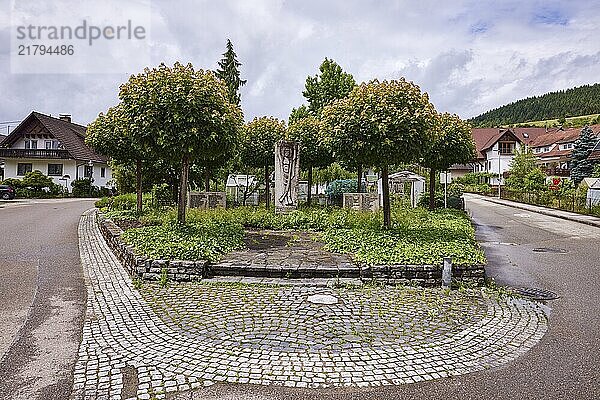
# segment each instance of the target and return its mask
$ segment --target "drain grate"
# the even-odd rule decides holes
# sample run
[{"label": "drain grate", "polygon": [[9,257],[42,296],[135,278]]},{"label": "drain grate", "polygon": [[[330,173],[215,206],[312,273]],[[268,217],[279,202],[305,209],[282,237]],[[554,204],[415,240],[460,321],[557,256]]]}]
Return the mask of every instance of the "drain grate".
[{"label": "drain grate", "polygon": [[543,289],[537,288],[529,288],[524,287],[520,288],[513,289],[515,293],[524,297],[534,300],[554,300],[559,298],[559,295],[551,291]]},{"label": "drain grate", "polygon": [[542,247],[540,248],[535,248],[531,251],[541,253],[547,253],[564,254],[568,252],[567,250],[559,248],[550,248]]}]

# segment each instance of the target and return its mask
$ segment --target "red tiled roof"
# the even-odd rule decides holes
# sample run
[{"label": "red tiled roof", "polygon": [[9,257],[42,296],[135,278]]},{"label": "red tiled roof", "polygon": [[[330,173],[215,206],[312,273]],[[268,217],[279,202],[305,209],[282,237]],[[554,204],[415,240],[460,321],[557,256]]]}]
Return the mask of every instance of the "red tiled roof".
[{"label": "red tiled roof", "polygon": [[[555,143],[565,143],[574,142],[580,135],[582,128],[569,128],[565,129],[558,129],[550,131],[546,134],[540,136],[536,139],[531,142],[530,147],[541,147],[548,146]],[[600,131],[600,125],[592,125],[590,127],[594,133],[598,134]]]},{"label": "red tiled roof", "polygon": [[484,151],[491,147],[501,138],[504,133],[509,132],[513,135],[522,143],[529,145],[530,142],[541,135],[546,133],[546,128],[474,128],[472,131],[473,138],[476,145],[477,155],[477,159],[485,158]]},{"label": "red tiled roof", "polygon": [[556,147],[550,151],[545,153],[537,154],[535,155],[540,159],[552,157],[560,157],[564,156],[569,157],[572,151],[572,149],[568,149],[560,150],[557,145],[557,147]]},{"label": "red tiled roof", "polygon": [[35,119],[51,134],[63,145],[73,159],[84,161],[89,161],[105,163],[107,158],[92,151],[85,143],[85,139],[86,127],[81,125],[66,121],[43,114],[34,111],[18,125],[2,143],[3,147],[11,146],[23,133],[28,123]]}]

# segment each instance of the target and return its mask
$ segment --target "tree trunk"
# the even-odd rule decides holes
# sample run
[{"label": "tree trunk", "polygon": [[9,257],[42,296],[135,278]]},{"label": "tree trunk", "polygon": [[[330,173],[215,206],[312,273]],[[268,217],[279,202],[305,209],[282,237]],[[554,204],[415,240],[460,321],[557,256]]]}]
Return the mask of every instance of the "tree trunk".
[{"label": "tree trunk", "polygon": [[382,186],[383,202],[384,224],[384,228],[388,229],[391,225],[391,213],[389,191],[389,180],[388,167],[387,165],[382,168]]},{"label": "tree trunk", "polygon": [[308,183],[307,202],[307,203],[310,208],[312,196],[312,191],[313,171],[313,167],[311,166],[309,166],[308,171]]},{"label": "tree trunk", "polygon": [[204,175],[204,180],[205,192],[209,192],[210,190],[210,171],[207,169],[206,168]]},{"label": "tree trunk", "polygon": [[361,187],[362,189],[362,165],[359,165],[357,171],[357,193],[361,193],[362,192]]},{"label": "tree trunk", "polygon": [[429,174],[430,172],[429,193],[429,210],[434,210],[435,208],[435,194],[436,178],[435,173],[436,175],[436,171],[434,168],[430,168]]},{"label": "tree trunk", "polygon": [[270,205],[270,190],[269,173],[269,169],[268,165],[265,165],[264,169],[265,177],[264,175],[265,183],[265,196],[266,208],[269,209]]},{"label": "tree trunk", "polygon": [[180,183],[177,220],[179,224],[185,224],[185,218],[187,202],[187,190],[189,175],[189,157],[187,154],[183,156]]},{"label": "tree trunk", "polygon": [[136,160],[136,186],[137,200],[136,207],[138,214],[141,214],[142,210],[142,163],[141,159],[137,159],[139,160]]}]

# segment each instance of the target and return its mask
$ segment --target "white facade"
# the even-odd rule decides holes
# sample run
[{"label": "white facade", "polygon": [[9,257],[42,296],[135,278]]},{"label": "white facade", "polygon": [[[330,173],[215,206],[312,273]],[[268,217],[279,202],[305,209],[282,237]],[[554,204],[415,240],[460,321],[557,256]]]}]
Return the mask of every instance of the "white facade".
[{"label": "white facade", "polygon": [[[31,171],[38,170],[47,176],[50,176],[55,184],[65,187],[70,193],[72,190],[71,182],[76,179],[80,179],[85,177],[85,170],[89,163],[84,163],[68,159],[25,159],[5,158],[4,175],[4,179],[10,178],[23,179],[24,173],[19,175],[19,164],[31,164]],[[112,187],[112,172],[108,164],[94,163],[91,167],[92,177],[94,186],[103,187]],[[50,168],[54,168],[54,172],[58,172],[61,169],[55,165],[62,165],[62,174],[52,174],[53,172]],[[29,170],[29,166],[24,169]]]},{"label": "white facade", "polygon": [[[489,180],[489,184],[496,187],[499,183],[502,187],[505,183],[502,177],[504,173],[510,170],[511,163],[514,158],[514,153],[506,154],[499,154],[499,143],[497,142],[490,148],[484,152],[486,156],[486,160],[479,160],[476,166],[476,172],[487,172],[493,174],[500,175],[500,183],[496,177]],[[515,151],[520,150],[521,144],[517,142],[515,145]]]}]

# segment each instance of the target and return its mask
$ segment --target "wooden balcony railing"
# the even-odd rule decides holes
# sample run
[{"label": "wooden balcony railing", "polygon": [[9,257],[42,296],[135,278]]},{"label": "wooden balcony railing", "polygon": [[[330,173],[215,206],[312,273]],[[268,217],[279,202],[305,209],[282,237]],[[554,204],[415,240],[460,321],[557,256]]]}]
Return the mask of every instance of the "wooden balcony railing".
[{"label": "wooden balcony railing", "polygon": [[0,158],[18,158],[41,159],[70,159],[69,153],[65,150],[55,149],[20,149],[0,148]]},{"label": "wooden balcony railing", "polygon": [[570,175],[570,169],[565,168],[561,168],[555,167],[557,168],[547,168],[545,171],[546,175],[550,176],[569,177]]}]

